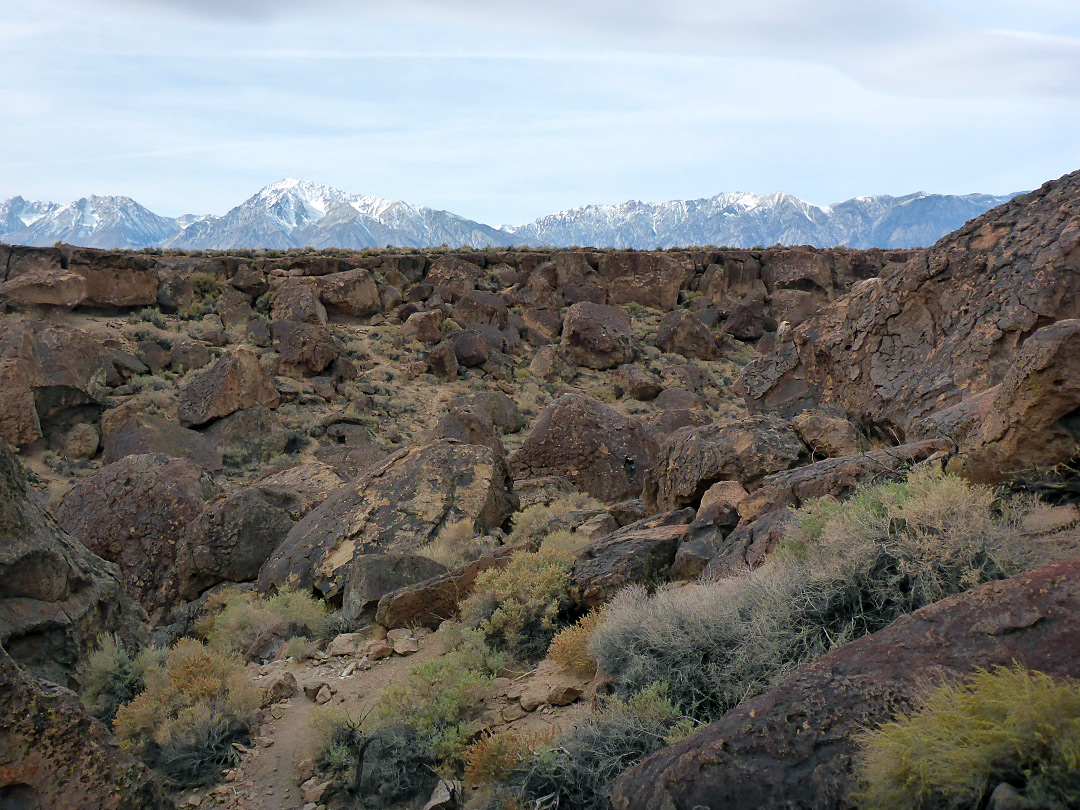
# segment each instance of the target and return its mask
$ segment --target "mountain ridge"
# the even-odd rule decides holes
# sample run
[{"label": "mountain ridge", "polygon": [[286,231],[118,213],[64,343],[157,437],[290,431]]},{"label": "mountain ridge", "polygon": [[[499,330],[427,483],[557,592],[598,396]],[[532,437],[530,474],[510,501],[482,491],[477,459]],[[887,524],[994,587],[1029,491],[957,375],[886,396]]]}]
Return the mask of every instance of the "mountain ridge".
[{"label": "mountain ridge", "polygon": [[971,219],[1016,195],[947,195],[919,192],[898,197],[887,195],[861,196],[822,207],[782,192],[762,196],[748,192],[727,192],[706,198],[651,203],[634,200],[612,205],[589,205],[561,210],[521,225],[493,227],[447,211],[345,191],[311,181],[286,179],[268,185],[221,216],[188,214],[177,218],[159,216],[127,196],[90,196],[65,204],[12,197],[0,204],[0,241],[45,247],[59,241],[82,246],[106,248],[249,249],[409,247],[576,246],[647,249],[707,245],[742,247],[777,244],[859,248],[907,248],[928,246]]}]

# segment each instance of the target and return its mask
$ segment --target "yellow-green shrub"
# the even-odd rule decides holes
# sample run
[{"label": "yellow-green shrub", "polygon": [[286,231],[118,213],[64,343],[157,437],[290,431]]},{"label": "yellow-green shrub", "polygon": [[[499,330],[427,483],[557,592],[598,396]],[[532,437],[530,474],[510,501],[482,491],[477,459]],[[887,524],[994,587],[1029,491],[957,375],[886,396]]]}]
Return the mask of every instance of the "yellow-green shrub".
[{"label": "yellow-green shrub", "polygon": [[111,727],[119,707],[135,698],[144,688],[144,680],[147,669],[157,666],[163,654],[160,650],[149,648],[140,653],[128,650],[125,644],[113,633],[102,635],[98,640],[98,645],[78,670],[82,687],[80,695],[90,714]]},{"label": "yellow-green shrub", "polygon": [[966,682],[945,684],[928,693],[919,712],[886,724],[862,737],[856,767],[862,781],[862,792],[856,797],[862,810],[946,810],[981,807],[998,784],[1008,783],[1022,795],[1026,806],[1052,810],[1080,807],[1080,687],[1016,666],[978,672]]},{"label": "yellow-green shrub", "polygon": [[497,732],[486,734],[466,748],[463,755],[465,763],[464,777],[469,783],[477,785],[493,784],[506,778],[519,766],[546,746],[550,746],[554,738],[554,730],[529,734],[525,734],[512,730],[504,729]]},{"label": "yellow-green shrub", "polygon": [[567,555],[553,555],[523,552],[514,555],[509,565],[501,569],[489,569],[478,574],[472,593],[461,603],[461,616],[463,624],[480,630],[490,645],[523,661],[536,661],[544,655],[561,621],[565,620],[570,605],[569,592],[573,559]]},{"label": "yellow-green shrub", "polygon": [[528,543],[531,548],[536,549],[550,530],[557,518],[579,511],[603,509],[603,504],[595,498],[582,493],[572,493],[557,499],[549,504],[535,504],[514,515],[512,531],[508,539],[508,544]]},{"label": "yellow-green shrub", "polygon": [[293,637],[315,637],[327,620],[326,605],[310,595],[289,589],[285,589],[268,598],[251,591],[223,591],[213,596],[206,604],[207,617],[197,625],[196,630],[212,648],[239,653],[250,660],[268,640],[282,642]]},{"label": "yellow-green shrub", "polygon": [[245,737],[259,707],[261,694],[245,673],[239,659],[206,647],[199,641],[184,638],[169,650],[160,662],[145,672],[146,689],[131,702],[120,707],[115,719],[115,731],[123,747],[161,772],[167,779],[182,784],[197,782],[235,761],[234,741]]},{"label": "yellow-green shrub", "polygon": [[593,611],[580,619],[574,624],[559,631],[553,638],[547,655],[565,669],[583,678],[591,678],[596,674],[597,662],[589,649],[589,639],[601,620],[601,612]]}]

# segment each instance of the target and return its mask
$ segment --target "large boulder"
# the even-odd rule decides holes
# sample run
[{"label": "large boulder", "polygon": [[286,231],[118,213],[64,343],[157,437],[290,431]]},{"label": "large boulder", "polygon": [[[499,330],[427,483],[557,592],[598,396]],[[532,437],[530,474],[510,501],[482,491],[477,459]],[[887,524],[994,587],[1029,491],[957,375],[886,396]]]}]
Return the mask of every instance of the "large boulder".
[{"label": "large boulder", "polygon": [[639,421],[587,396],[573,393],[564,395],[545,408],[520,447],[510,458],[510,465],[516,479],[558,475],[570,481],[579,489],[605,501],[616,501],[640,495],[646,472],[656,456],[657,446]]},{"label": "large boulder", "polygon": [[154,622],[161,619],[179,602],[180,590],[176,567],[178,550],[183,546],[187,525],[199,515],[205,504],[217,494],[217,488],[204,470],[186,459],[176,459],[160,454],[128,456],[79,481],[61,499],[56,510],[56,517],[61,526],[82,541],[88,549],[119,566],[128,592],[144,606]]},{"label": "large boulder", "polygon": [[698,808],[829,810],[853,807],[849,794],[856,787],[851,765],[858,732],[882,723],[913,706],[928,680],[959,679],[981,669],[1018,664],[1059,678],[1080,679],[1080,558],[981,586],[902,617],[882,631],[853,642],[804,667],[767,692],[744,703],[707,728],[655,754],[622,775],[614,787],[612,802],[614,810],[691,810]]},{"label": "large boulder", "polygon": [[323,502],[333,492],[345,485],[346,481],[330,466],[318,461],[312,461],[297,464],[268,473],[255,481],[254,485],[268,502],[286,510],[294,520],[299,520]]},{"label": "large boulder", "polygon": [[136,411],[120,423],[111,425],[109,430],[103,434],[103,446],[102,463],[108,465],[130,455],[158,453],[175,458],[185,458],[212,472],[222,469],[222,457],[211,440],[196,431],[184,427],[173,421],[158,416]]},{"label": "large boulder", "polygon": [[276,412],[260,404],[255,405],[239,410],[215,421],[204,430],[203,435],[213,443],[227,465],[238,467],[260,464],[284,452],[291,446],[303,442],[286,428]]},{"label": "large boulder", "polygon": [[210,502],[197,517],[188,524],[183,542],[177,550],[176,568],[182,597],[189,600],[197,599],[203,591],[221,582],[244,582],[256,580],[263,565],[295,524],[288,511],[270,503],[256,487],[246,487]]},{"label": "large boulder", "polygon": [[272,379],[263,369],[255,352],[246,347],[235,347],[226,352],[208,369],[199,373],[179,389],[179,415],[181,423],[187,426],[200,425],[243,409],[259,404],[271,409],[277,408],[280,403],[280,397]]},{"label": "large boulder", "polygon": [[292,321],[274,321],[269,324],[273,347],[281,356],[281,373],[285,376],[303,377],[321,372],[337,358],[342,347],[324,325]]},{"label": "large boulder", "polygon": [[46,680],[38,680],[21,670],[6,652],[0,647],[0,715],[3,719],[3,730],[0,734],[0,807],[13,810],[171,810],[174,806],[153,774],[143,765],[120,751],[116,741],[101,724],[90,717],[75,694]]},{"label": "large boulder", "polygon": [[28,485],[24,471],[11,449],[0,441],[0,643],[26,671],[66,686],[74,680],[78,665],[95,645],[99,635],[109,632],[118,633],[132,643],[139,639],[145,615],[125,592],[120,572],[114,564],[104,561],[56,524],[43,508]]},{"label": "large boulder", "polygon": [[720,481],[733,480],[750,489],[767,475],[794,467],[806,460],[807,449],[787,421],[773,416],[747,417],[730,423],[684,428],[670,435],[660,447],[655,464],[648,477],[644,491],[647,506],[659,511],[668,511],[689,505],[696,506],[710,486]]},{"label": "large boulder", "polygon": [[661,321],[657,331],[656,344],[663,351],[701,360],[716,360],[720,355],[720,349],[716,336],[697,318],[685,310],[679,310],[668,313]]},{"label": "large boulder", "polygon": [[320,276],[314,283],[320,300],[327,310],[341,315],[357,317],[366,317],[379,312],[382,306],[378,286],[368,269],[356,268]]},{"label": "large boulder", "polygon": [[[740,385],[751,410],[778,410],[786,416],[824,402],[836,402],[862,423],[885,435],[902,438],[921,420],[1002,383],[1019,360],[1019,349],[1042,329],[1060,320],[1080,318],[1080,172],[1075,172],[988,212],[902,264],[885,268],[880,276],[854,283],[851,292],[790,332],[771,354],[755,360],[745,369]],[[1038,461],[1049,466],[1061,460],[1059,442],[1053,441]]]},{"label": "large boulder", "polygon": [[157,301],[159,281],[154,258],[115,251],[102,251],[85,248],[75,248],[70,254],[68,265],[70,271],[83,277],[86,285],[87,295],[83,302],[86,306],[101,307],[126,307],[153,306]]},{"label": "large boulder", "polygon": [[86,280],[76,273],[56,268],[32,270],[14,277],[10,277],[0,285],[0,300],[17,309],[33,309],[43,307],[52,307],[71,309],[83,302],[87,296]]},{"label": "large boulder", "polygon": [[676,306],[680,289],[687,287],[694,274],[693,262],[658,252],[618,251],[602,254],[599,261],[598,274],[607,283],[608,301],[613,304],[624,304],[635,303],[667,312]]},{"label": "large boulder", "polygon": [[349,572],[355,558],[367,554],[409,553],[443,537],[457,536],[463,523],[472,536],[503,525],[517,505],[504,459],[488,447],[442,440],[401,451],[363,473],[350,484],[335,492],[294,527],[263,568],[258,583],[262,591],[288,586],[318,591],[326,598],[340,602],[348,598]]},{"label": "large boulder", "polygon": [[632,583],[653,584],[664,580],[675,559],[680,539],[693,515],[691,509],[681,513],[675,513],[660,520],[644,521],[628,526],[601,540],[588,546],[576,556],[573,571],[573,590],[576,600],[586,608],[598,608],[609,600],[621,589]]},{"label": "large boulder", "polygon": [[563,323],[562,344],[577,365],[598,370],[612,368],[634,359],[635,350],[629,312],[623,307],[584,302],[575,304],[569,308]]}]

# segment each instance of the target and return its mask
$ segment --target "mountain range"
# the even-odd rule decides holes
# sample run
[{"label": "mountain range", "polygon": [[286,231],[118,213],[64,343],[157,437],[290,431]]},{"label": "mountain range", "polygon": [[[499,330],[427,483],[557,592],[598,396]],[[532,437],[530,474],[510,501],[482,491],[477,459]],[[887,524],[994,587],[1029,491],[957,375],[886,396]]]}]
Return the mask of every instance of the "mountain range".
[{"label": "mountain range", "polygon": [[0,242],[44,246],[59,242],[98,248],[254,249],[394,247],[581,246],[647,249],[700,245],[740,247],[780,244],[891,248],[926,247],[967,221],[1016,196],[925,194],[859,197],[828,206],[818,206],[783,193],[762,196],[740,192],[719,194],[711,198],[655,204],[631,201],[618,205],[591,205],[557,212],[520,226],[492,227],[446,211],[342,191],[314,182],[287,179],[267,186],[223,215],[187,215],[176,218],[159,216],[127,196],[89,196],[65,205],[13,197],[0,204]]}]

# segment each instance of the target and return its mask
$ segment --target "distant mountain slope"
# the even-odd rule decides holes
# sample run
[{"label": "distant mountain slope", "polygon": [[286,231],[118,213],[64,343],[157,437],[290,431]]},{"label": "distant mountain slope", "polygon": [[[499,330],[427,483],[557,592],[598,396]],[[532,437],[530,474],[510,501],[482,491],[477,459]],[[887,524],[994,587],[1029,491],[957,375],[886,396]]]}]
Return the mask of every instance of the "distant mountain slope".
[{"label": "distant mountain slope", "polygon": [[817,206],[786,194],[724,193],[711,198],[655,204],[632,201],[619,205],[590,205],[553,214],[524,225],[495,228],[445,211],[351,193],[308,181],[284,180],[267,186],[222,216],[188,214],[178,218],[160,217],[128,197],[88,197],[66,205],[12,198],[0,204],[0,241],[46,247],[58,242],[101,248],[138,248],[159,246],[182,249],[337,247],[341,248],[450,246],[585,246],[644,249],[705,245],[743,247],[778,244],[897,248],[928,246],[967,221],[1015,196],[914,194],[901,197],[859,197],[829,206]]}]

